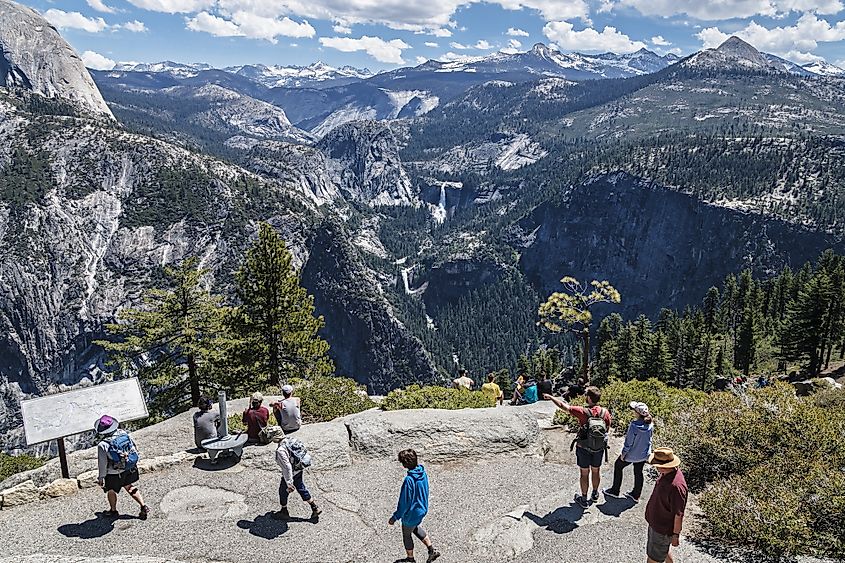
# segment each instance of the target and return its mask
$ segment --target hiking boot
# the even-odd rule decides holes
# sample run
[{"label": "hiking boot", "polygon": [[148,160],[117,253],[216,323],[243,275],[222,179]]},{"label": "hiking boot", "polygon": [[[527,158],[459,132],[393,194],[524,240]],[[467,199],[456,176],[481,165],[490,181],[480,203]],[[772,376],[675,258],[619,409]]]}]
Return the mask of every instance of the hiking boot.
[{"label": "hiking boot", "polygon": [[433,562],[441,556],[440,552],[434,549],[432,549],[429,553],[426,562],[429,563]]},{"label": "hiking boot", "polygon": [[101,514],[105,517],[111,518],[115,518],[119,517],[119,513],[118,510],[107,510]]},{"label": "hiking boot", "polygon": [[285,507],[272,514],[274,519],[279,520],[286,521],[290,519],[290,514],[288,508]]},{"label": "hiking boot", "polygon": [[311,506],[312,510],[311,519],[316,519],[322,512],[322,510],[315,504]]},{"label": "hiking boot", "polygon": [[580,495],[576,495],[575,500],[580,507],[585,509],[589,507],[589,501],[588,501],[586,496]]},{"label": "hiking boot", "polygon": [[626,492],[624,496],[630,500],[636,503],[638,503],[640,499],[640,497],[638,496],[634,496],[632,492]]},{"label": "hiking boot", "polygon": [[592,492],[591,499],[591,500],[593,503],[598,502],[599,498],[599,491],[595,490]]},{"label": "hiking boot", "polygon": [[140,510],[139,517],[139,519],[143,520],[147,519],[150,513],[150,509],[147,505],[143,505]]},{"label": "hiking boot", "polygon": [[603,489],[602,492],[606,497],[610,497],[612,498],[619,499],[623,498],[621,494],[617,491],[613,491],[610,489]]}]

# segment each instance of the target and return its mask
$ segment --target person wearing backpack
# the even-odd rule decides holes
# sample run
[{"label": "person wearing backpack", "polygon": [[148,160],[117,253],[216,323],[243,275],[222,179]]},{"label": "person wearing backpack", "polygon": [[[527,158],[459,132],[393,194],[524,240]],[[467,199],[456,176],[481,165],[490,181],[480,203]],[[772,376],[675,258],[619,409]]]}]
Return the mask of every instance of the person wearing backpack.
[{"label": "person wearing backpack", "polygon": [[[612,423],[612,418],[610,412],[598,404],[601,398],[601,391],[596,386],[588,386],[585,391],[587,407],[573,406],[562,400],[545,394],[544,399],[550,400],[559,408],[567,412],[578,420],[580,426],[577,436],[573,443],[575,450],[577,463],[580,473],[580,495],[575,496],[576,502],[583,508],[587,508],[591,502],[598,502],[601,478],[601,466],[607,454],[609,433]],[[587,496],[592,479],[592,495]]]},{"label": "person wearing backpack", "polygon": [[274,514],[274,518],[281,520],[290,520],[288,505],[289,494],[297,490],[302,500],[308,503],[312,509],[311,518],[315,522],[322,512],[312,497],[303,480],[305,469],[311,465],[311,459],[303,443],[296,438],[282,436],[277,439],[278,443],[275,458],[282,471],[282,476],[279,488],[279,494],[281,509]]},{"label": "person wearing backpack", "polygon": [[98,453],[98,484],[107,494],[110,510],[104,514],[110,517],[116,517],[120,514],[117,510],[117,496],[122,487],[140,505],[139,519],[146,520],[150,512],[149,508],[144,502],[142,495],[135,485],[139,479],[139,474],[137,465],[139,458],[136,446],[127,432],[119,429],[119,422],[114,418],[105,414],[96,421],[94,429],[100,440],[97,447]]},{"label": "person wearing backpack", "polygon": [[634,478],[634,485],[632,490],[624,495],[635,502],[639,502],[644,482],[643,469],[652,451],[652,441],[654,429],[653,419],[647,405],[641,402],[632,402],[628,405],[639,417],[630,423],[622,450],[614,465],[614,476],[613,485],[608,489],[603,489],[604,495],[614,498],[621,498],[620,494],[623,477],[623,469],[629,465],[633,464]]},{"label": "person wearing backpack", "polygon": [[407,471],[402,486],[396,510],[387,523],[392,526],[400,520],[403,537],[403,542],[407,557],[398,561],[414,562],[414,543],[412,535],[417,537],[426,547],[428,551],[427,563],[431,563],[440,557],[440,553],[434,548],[430,537],[420,524],[428,512],[429,498],[429,484],[427,474],[424,467],[418,463],[418,457],[416,451],[412,449],[406,449],[398,453],[398,460]]}]

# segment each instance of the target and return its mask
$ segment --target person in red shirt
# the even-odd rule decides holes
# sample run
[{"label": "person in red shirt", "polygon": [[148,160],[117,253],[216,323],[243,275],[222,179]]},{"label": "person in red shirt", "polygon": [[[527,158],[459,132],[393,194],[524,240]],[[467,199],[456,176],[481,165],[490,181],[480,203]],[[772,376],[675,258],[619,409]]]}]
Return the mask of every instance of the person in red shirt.
[{"label": "person in red shirt", "polygon": [[[598,404],[601,398],[601,392],[596,386],[590,386],[584,391],[587,402],[587,407],[573,406],[561,399],[545,394],[542,398],[552,401],[557,407],[575,417],[578,421],[582,430],[585,430],[589,417],[603,418],[605,426],[604,446],[600,449],[590,449],[580,430],[575,443],[576,458],[580,473],[580,495],[576,495],[575,500],[583,508],[587,508],[591,502],[598,502],[601,478],[601,467],[607,446],[608,435],[612,424],[612,418],[610,412]],[[592,493],[588,500],[587,494],[592,479]]]},{"label": "person in red shirt", "polygon": [[675,563],[669,550],[671,546],[678,547],[682,528],[688,490],[684,475],[679,468],[680,460],[670,448],[657,448],[651,455],[648,461],[661,474],[656,482],[646,508],[645,518],[649,526],[646,551],[648,563]]},{"label": "person in red shirt", "polygon": [[266,407],[262,406],[263,400],[263,396],[260,392],[256,392],[252,395],[250,407],[243,412],[242,421],[247,427],[248,443],[258,443],[260,431],[268,425],[269,417],[269,411]]}]

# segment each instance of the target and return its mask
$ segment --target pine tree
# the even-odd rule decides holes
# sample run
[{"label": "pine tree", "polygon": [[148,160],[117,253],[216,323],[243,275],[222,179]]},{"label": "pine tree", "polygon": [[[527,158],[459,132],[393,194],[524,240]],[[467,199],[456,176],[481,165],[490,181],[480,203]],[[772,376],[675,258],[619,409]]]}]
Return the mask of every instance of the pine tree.
[{"label": "pine tree", "polygon": [[224,355],[231,344],[223,321],[228,310],[221,306],[222,298],[214,295],[201,286],[201,282],[208,271],[197,267],[198,261],[191,257],[177,266],[163,268],[169,284],[165,288],[148,290],[143,297],[143,307],[136,309],[126,309],[118,313],[118,323],[106,325],[106,330],[117,339],[96,342],[110,352],[124,374],[137,375],[144,383],[151,397],[151,414],[168,415],[193,406],[203,393],[212,393],[220,382],[220,375],[216,368],[224,361]]},{"label": "pine tree", "polygon": [[813,276],[799,292],[797,300],[790,306],[785,324],[781,334],[782,356],[785,360],[790,361],[802,360],[807,362],[809,373],[815,376],[820,370],[821,364],[825,318],[828,312],[827,301],[832,292],[832,285],[829,277],[823,271]]},{"label": "pine tree", "polygon": [[648,377],[654,377],[664,382],[670,382],[672,374],[672,359],[666,336],[662,331],[658,330],[655,334],[649,352],[646,362],[646,368]]},{"label": "pine tree", "polygon": [[280,236],[268,223],[261,223],[256,243],[247,252],[245,259],[235,276],[237,284],[236,292],[240,303],[233,313],[233,325],[242,341],[239,352],[241,367],[272,385],[277,385],[291,377],[307,377],[332,374],[335,368],[328,356],[329,345],[317,334],[324,325],[323,316],[315,317],[313,299],[300,284],[299,276],[292,266],[291,255]]}]

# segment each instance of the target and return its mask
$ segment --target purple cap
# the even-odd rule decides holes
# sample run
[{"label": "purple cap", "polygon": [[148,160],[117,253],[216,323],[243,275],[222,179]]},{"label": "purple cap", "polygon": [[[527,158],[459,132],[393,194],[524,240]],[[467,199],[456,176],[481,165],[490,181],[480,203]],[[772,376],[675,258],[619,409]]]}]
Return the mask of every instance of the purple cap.
[{"label": "purple cap", "polygon": [[112,417],[108,415],[104,415],[99,418],[95,424],[94,429],[97,434],[105,435],[113,433],[117,429],[119,424],[117,420]]}]

